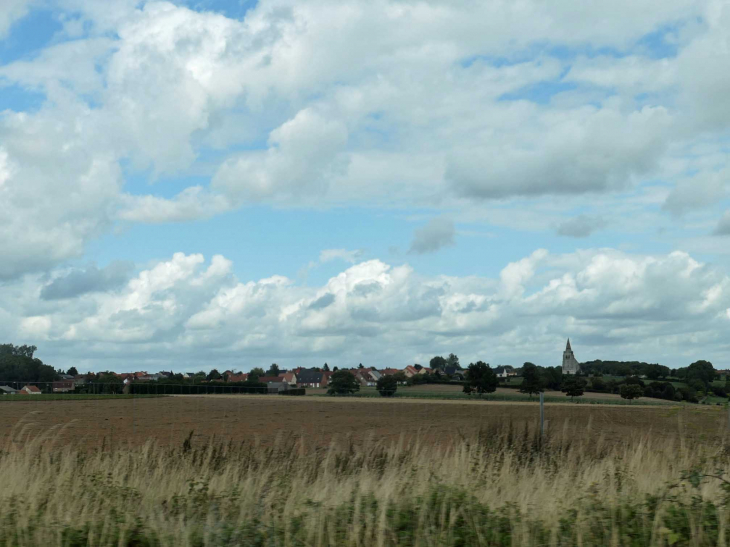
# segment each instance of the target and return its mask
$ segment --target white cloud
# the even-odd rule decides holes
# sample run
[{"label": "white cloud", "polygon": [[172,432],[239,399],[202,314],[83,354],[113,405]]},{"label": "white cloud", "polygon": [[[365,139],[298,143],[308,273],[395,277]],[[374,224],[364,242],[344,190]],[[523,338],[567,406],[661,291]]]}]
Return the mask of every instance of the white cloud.
[{"label": "white cloud", "polygon": [[[0,267],[2,279],[47,269],[83,254],[86,245],[117,222],[178,222],[206,218],[252,202],[321,208],[342,204],[418,207],[459,212],[480,207],[484,200],[527,199],[524,217],[537,216],[531,208],[540,196],[577,197],[626,191],[648,180],[675,185],[664,206],[669,212],[704,211],[725,194],[723,153],[696,152],[694,145],[717,137],[727,125],[727,72],[729,9],[720,3],[669,0],[657,11],[655,2],[622,0],[605,6],[564,0],[547,4],[534,0],[516,3],[262,0],[241,21],[164,2],[59,0],[66,28],[48,48],[0,68],[0,85],[14,84],[46,94],[45,103],[29,112],[4,111],[0,120],[0,216],[6,219],[0,242],[7,258]],[[129,174],[151,179],[180,176],[183,187],[173,198],[132,194],[123,186]],[[645,35],[671,27],[678,55],[655,60],[639,43]],[[11,0],[0,16],[0,37],[25,12],[30,2]],[[578,51],[620,51],[621,56],[578,57],[571,61],[549,54],[553,45]],[[541,87],[568,83],[578,88],[552,95]],[[202,173],[211,180],[210,186],[181,178]],[[721,164],[694,169],[708,155]],[[686,173],[701,172],[691,184]]]},{"label": "white cloud", "polygon": [[3,0],[2,8],[0,11],[0,39],[5,38],[14,22],[24,17],[28,12],[30,7],[37,2],[34,0]]},{"label": "white cloud", "polygon": [[656,256],[633,255],[607,249],[552,256],[543,249],[504,267],[499,280],[479,277],[423,277],[408,266],[391,266],[377,259],[354,264],[318,287],[301,286],[282,276],[243,282],[232,276],[230,261],[216,256],[207,267],[202,256],[178,254],[139,273],[123,287],[101,292],[88,292],[63,301],[41,301],[29,280],[10,285],[0,298],[0,310],[11,310],[18,321],[6,323],[0,312],[0,335],[41,341],[41,356],[59,367],[80,359],[90,366],[116,367],[120,369],[145,368],[209,368],[209,356],[214,353],[218,365],[245,368],[275,359],[292,365],[313,364],[322,359],[337,363],[365,362],[378,366],[400,365],[453,350],[465,360],[520,363],[525,359],[548,365],[558,363],[560,346],[568,335],[574,340],[581,359],[647,359],[678,367],[698,358],[719,359],[728,349],[724,336],[730,299],[730,277],[680,252]]},{"label": "white cloud", "polygon": [[320,252],[320,262],[324,263],[336,260],[342,260],[351,264],[356,262],[363,254],[363,250],[331,249],[325,249]]}]

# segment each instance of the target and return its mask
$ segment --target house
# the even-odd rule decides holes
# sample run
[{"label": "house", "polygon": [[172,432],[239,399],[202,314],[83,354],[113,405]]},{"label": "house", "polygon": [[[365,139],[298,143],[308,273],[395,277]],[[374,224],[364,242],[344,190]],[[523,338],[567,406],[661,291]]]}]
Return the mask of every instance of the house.
[{"label": "house", "polygon": [[497,377],[504,378],[513,376],[517,376],[515,369],[511,365],[503,366],[500,365],[495,368],[494,371]]},{"label": "house", "polygon": [[323,387],[323,373],[312,370],[302,369],[297,373],[297,387],[305,387],[316,388]]},{"label": "house", "polygon": [[26,385],[20,390],[20,394],[29,395],[41,395],[41,391],[37,386],[31,385]]},{"label": "house", "polygon": [[369,371],[359,370],[356,369],[351,372],[355,377],[358,382],[361,386],[367,386],[371,387],[376,385],[376,381],[371,378]]},{"label": "house", "polygon": [[423,367],[418,370],[418,374],[433,374],[434,372],[434,370],[430,368],[424,367]]},{"label": "house", "polygon": [[387,376],[396,374],[403,371],[400,371],[402,370],[392,368],[387,368],[380,371],[380,375]]},{"label": "house", "polygon": [[85,375],[77,375],[74,379],[75,385],[78,386],[85,385],[88,381],[88,377]]},{"label": "house", "polygon": [[249,374],[247,373],[232,373],[228,375],[227,380],[229,382],[245,382],[248,380]]},{"label": "house", "polygon": [[63,380],[59,381],[54,381],[52,385],[52,389],[53,393],[66,393],[71,392],[75,390],[75,384],[73,380]]},{"label": "house", "polygon": [[59,376],[61,380],[74,380],[74,376],[66,374],[60,374]]},{"label": "house", "polygon": [[322,372],[322,379],[320,387],[327,387],[329,383],[331,376],[335,373],[332,371],[325,371],[327,372]]},{"label": "house", "polygon": [[419,370],[414,367],[415,366],[409,365],[403,371],[408,378],[415,376],[419,374]]},{"label": "house", "polygon": [[297,383],[297,377],[296,373],[292,372],[284,372],[279,374],[279,378],[283,381],[290,385],[296,385]]},{"label": "house", "polygon": [[0,394],[5,395],[12,395],[17,394],[17,390],[14,389],[8,386],[0,386]]}]

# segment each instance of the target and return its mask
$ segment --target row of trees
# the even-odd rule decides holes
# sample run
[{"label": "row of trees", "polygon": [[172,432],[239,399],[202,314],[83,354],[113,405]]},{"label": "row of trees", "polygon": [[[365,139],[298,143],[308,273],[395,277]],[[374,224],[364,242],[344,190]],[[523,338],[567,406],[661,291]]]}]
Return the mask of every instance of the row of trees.
[{"label": "row of trees", "polygon": [[52,367],[43,363],[40,359],[33,357],[38,347],[29,345],[15,346],[12,344],[0,344],[0,381],[15,382],[51,382],[58,379],[57,371]]}]

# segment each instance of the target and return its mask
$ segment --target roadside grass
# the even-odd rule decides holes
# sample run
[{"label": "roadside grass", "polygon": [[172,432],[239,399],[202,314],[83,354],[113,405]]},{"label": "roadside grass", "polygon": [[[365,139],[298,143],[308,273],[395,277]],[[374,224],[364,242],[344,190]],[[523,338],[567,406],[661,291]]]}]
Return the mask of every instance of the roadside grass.
[{"label": "roadside grass", "polygon": [[0,455],[3,483],[0,493],[0,545],[99,546],[212,546],[221,545],[288,546],[443,545],[536,546],[540,545],[703,546],[729,545],[730,495],[725,481],[730,477],[730,448],[725,440],[697,444],[640,431],[616,444],[566,425],[543,438],[532,428],[517,429],[508,421],[442,445],[413,441],[355,443],[346,438],[323,449],[312,448],[304,437],[280,438],[268,448],[254,442],[194,445],[191,436],[180,446],[165,449],[151,443],[139,448],[119,447],[85,453],[71,446],[57,447],[49,435],[9,445]]}]

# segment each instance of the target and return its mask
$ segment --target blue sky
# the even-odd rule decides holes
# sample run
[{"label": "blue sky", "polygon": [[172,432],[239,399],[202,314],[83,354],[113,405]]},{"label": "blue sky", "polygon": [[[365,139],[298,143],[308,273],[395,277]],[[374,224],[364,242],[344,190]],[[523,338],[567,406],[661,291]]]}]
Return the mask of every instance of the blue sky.
[{"label": "blue sky", "polygon": [[193,371],[211,351],[226,365],[242,368],[281,359],[303,364],[356,359],[398,366],[448,352],[496,363],[549,362],[570,335],[579,359],[644,359],[676,366],[694,358],[725,359],[730,312],[728,243],[730,234],[726,144],[730,111],[721,99],[730,88],[726,75],[729,10],[712,2],[670,1],[660,13],[649,1],[588,8],[567,0],[549,6],[529,1],[517,18],[512,6],[459,6],[448,3],[193,0],[185,2],[114,0],[103,6],[90,0],[12,0],[0,19],[0,213],[8,220],[0,245],[7,259],[0,269],[0,336],[10,341],[36,343],[47,361],[90,368],[169,368],[170,359]]}]

